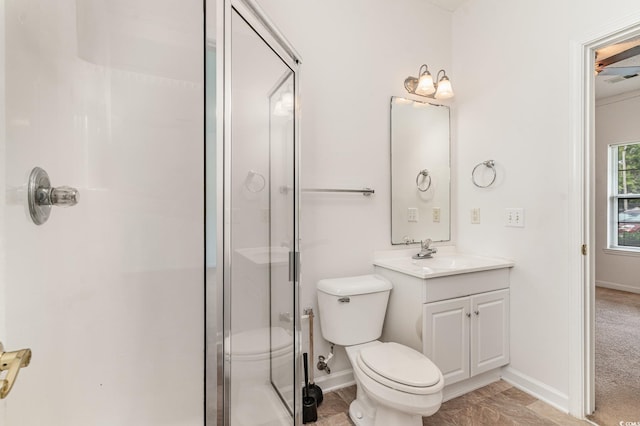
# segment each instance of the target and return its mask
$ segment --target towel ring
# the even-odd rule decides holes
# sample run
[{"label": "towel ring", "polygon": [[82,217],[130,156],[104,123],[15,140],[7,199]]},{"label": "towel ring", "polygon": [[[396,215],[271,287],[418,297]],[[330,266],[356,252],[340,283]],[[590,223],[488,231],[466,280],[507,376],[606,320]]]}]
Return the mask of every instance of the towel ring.
[{"label": "towel ring", "polygon": [[[428,191],[431,186],[432,180],[428,170],[424,169],[420,171],[419,172],[416,177],[416,185],[418,190],[422,192],[424,192]],[[426,186],[423,190],[420,185],[420,177],[423,176],[423,183],[427,178],[428,180]]]},{"label": "towel ring", "polygon": [[[482,188],[486,188],[490,186],[495,182],[497,174],[496,172],[494,160],[486,160],[486,161],[479,163],[473,168],[471,176],[473,184],[477,187]],[[481,185],[476,182],[475,175],[476,170],[483,165],[492,170],[493,174],[491,181],[485,185]]]},{"label": "towel ring", "polygon": [[[245,180],[244,187],[249,191],[253,193],[257,193],[263,190],[266,184],[265,177],[261,174],[253,170],[250,170]],[[252,185],[256,176],[259,183],[256,185]]]}]

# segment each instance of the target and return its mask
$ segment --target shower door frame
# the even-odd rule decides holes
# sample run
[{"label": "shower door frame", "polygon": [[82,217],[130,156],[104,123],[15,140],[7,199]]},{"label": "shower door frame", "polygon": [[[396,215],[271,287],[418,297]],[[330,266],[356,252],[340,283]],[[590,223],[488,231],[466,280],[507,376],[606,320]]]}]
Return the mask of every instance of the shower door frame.
[{"label": "shower door frame", "polygon": [[[299,208],[300,192],[299,188],[300,152],[300,75],[301,57],[254,0],[217,0],[217,39],[221,41],[217,53],[217,64],[222,64],[222,69],[218,68],[217,79],[217,105],[222,105],[222,114],[217,113],[217,139],[224,142],[217,144],[218,154],[217,158],[218,182],[222,182],[223,194],[218,190],[218,212],[217,229],[218,265],[224,265],[216,271],[216,293],[221,296],[216,298],[216,306],[213,307],[217,325],[222,323],[222,335],[217,338],[217,371],[223,373],[217,375],[218,388],[222,387],[222,398],[217,397],[217,410],[224,426],[230,425],[231,383],[231,357],[226,355],[225,345],[231,333],[231,234],[230,226],[225,225],[231,223],[231,145],[232,141],[231,126],[231,42],[232,34],[231,23],[233,9],[245,20],[270,48],[294,73],[294,113],[293,169],[294,176],[293,201],[294,209],[293,250],[295,262],[289,265],[293,280],[291,284],[294,288],[293,336],[294,366],[294,388],[300,382],[302,350],[301,339],[300,286],[299,239]],[[294,390],[294,407],[293,420],[295,425],[302,425],[302,406],[301,399]]]}]

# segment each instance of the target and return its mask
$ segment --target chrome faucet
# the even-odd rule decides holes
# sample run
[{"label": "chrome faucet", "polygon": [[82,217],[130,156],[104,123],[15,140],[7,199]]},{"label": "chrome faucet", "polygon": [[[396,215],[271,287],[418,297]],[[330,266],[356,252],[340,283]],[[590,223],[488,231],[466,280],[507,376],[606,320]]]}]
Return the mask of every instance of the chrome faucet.
[{"label": "chrome faucet", "polygon": [[430,246],[432,242],[432,240],[431,239],[421,240],[421,248],[420,252],[412,256],[413,259],[421,259],[432,258],[432,255],[437,252],[437,248],[431,248]]}]

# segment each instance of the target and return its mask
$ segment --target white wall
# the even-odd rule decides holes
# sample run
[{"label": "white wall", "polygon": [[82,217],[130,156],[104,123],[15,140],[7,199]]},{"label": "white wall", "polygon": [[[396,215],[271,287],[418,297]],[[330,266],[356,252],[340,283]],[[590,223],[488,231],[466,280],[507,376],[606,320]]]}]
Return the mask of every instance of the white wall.
[{"label": "white wall", "polygon": [[[453,217],[455,239],[462,250],[512,258],[517,263],[511,274],[511,376],[536,388],[557,405],[568,408],[569,365],[578,361],[569,359],[569,303],[569,279],[569,254],[578,248],[569,246],[569,195],[572,162],[570,124],[570,84],[577,76],[570,75],[570,41],[581,40],[610,22],[640,11],[637,0],[593,1],[526,1],[470,0],[454,13],[451,31],[449,13],[420,1],[384,2],[300,2],[280,0],[264,0],[260,3],[303,56],[302,83],[302,186],[373,186],[377,193],[371,200],[355,196],[305,195],[302,200],[303,306],[316,304],[314,283],[320,278],[369,273],[372,250],[389,247],[388,98],[392,95],[403,95],[402,81],[425,61],[433,68],[446,68],[456,91],[453,112],[453,192],[457,210]],[[468,178],[474,165],[489,158],[497,161],[497,183],[489,189],[477,189]],[[504,208],[524,207],[526,228],[505,228]],[[478,226],[469,224],[469,210],[480,207],[482,222]],[[332,371],[344,370],[349,367],[341,351]],[[326,343],[318,337],[316,353],[327,352]]]},{"label": "white wall", "polygon": [[[416,75],[421,64],[427,62],[432,69],[451,68],[450,13],[420,0],[380,1],[324,1],[260,0],[261,5],[302,56],[301,85],[301,100],[302,112],[301,133],[302,147],[301,184],[303,188],[351,188],[372,187],[377,192],[371,198],[356,194],[303,194],[301,202],[302,307],[313,306],[317,313],[316,283],[319,279],[372,273],[373,250],[390,248],[390,215],[389,104],[391,95],[407,97],[402,83],[408,75]],[[350,367],[343,350],[339,347],[332,363],[332,376]],[[328,345],[321,335],[319,320],[315,324],[316,355],[328,353]],[[316,371],[316,378],[324,377],[325,373]]]},{"label": "white wall", "polygon": [[[450,31],[449,14],[422,2],[301,2],[262,0],[262,5],[303,56],[302,87],[303,127],[302,186],[371,185],[378,191],[373,199],[307,194],[302,201],[303,273],[303,305],[315,304],[314,284],[320,278],[370,272],[371,250],[388,247],[388,96],[404,95],[401,82],[423,62],[449,69],[451,51],[454,63],[449,73],[455,88],[453,169],[456,240],[462,250],[513,258],[517,262],[512,274],[511,375],[541,391],[558,406],[568,407],[569,365],[578,361],[569,359],[569,326],[569,257],[574,247],[569,247],[569,204],[572,164],[570,86],[575,76],[570,75],[570,42],[583,39],[611,22],[640,11],[636,0],[582,2],[470,0],[454,13]],[[468,177],[474,165],[489,158],[496,161],[499,176],[495,185],[488,189],[475,188]],[[524,207],[526,228],[505,228],[504,208]],[[469,224],[469,209],[480,207],[482,224]],[[334,365],[334,372],[348,367],[343,356]],[[326,344],[319,339],[316,353],[326,352]]]},{"label": "white wall", "polygon": [[[302,56],[301,85],[302,120],[301,125],[302,154],[301,183],[303,188],[334,187],[345,188],[373,187],[377,193],[368,198],[361,195],[303,194],[301,202],[302,272],[302,307],[313,306],[317,313],[316,284],[318,279],[372,273],[373,250],[390,248],[389,105],[391,95],[407,97],[402,83],[408,75],[416,75],[421,64],[427,62],[433,69],[449,68],[451,56],[450,33],[450,13],[419,0],[385,1],[374,2],[362,0],[345,2],[338,0],[302,2],[291,0],[261,0],[261,5]],[[343,350],[339,348],[332,364],[332,375],[350,367]],[[328,345],[321,336],[319,321],[315,322],[316,355],[328,353]],[[318,378],[326,374],[316,372]]]},{"label": "white wall", "polygon": [[[1,3],[7,19],[2,31],[6,38],[6,91],[2,93],[7,125],[0,144],[4,166],[0,175],[2,223],[0,239],[6,258],[0,277],[5,302],[0,307],[0,338],[10,351],[30,347],[33,351],[32,364],[21,372],[10,396],[0,408],[0,422],[6,426],[64,425],[68,426],[101,425],[145,426],[202,425],[203,419],[204,326],[203,273],[203,110],[202,3],[197,0],[143,0],[129,1],[69,0],[59,1],[27,0]],[[48,170],[53,186],[68,185],[79,188],[80,204],[68,209],[54,208],[48,223],[36,227],[28,216],[24,189],[29,171],[36,165]]]},{"label": "white wall", "polygon": [[[569,255],[579,248],[569,246],[568,226],[576,219],[568,216],[572,162],[570,86],[578,76],[570,75],[570,41],[584,39],[602,26],[640,11],[640,4],[634,0],[598,1],[524,1],[470,0],[453,14],[453,67],[452,78],[456,91],[457,136],[458,200],[458,240],[460,248],[514,258],[516,265],[511,275],[511,376],[545,391],[545,397],[566,408],[569,389],[568,368],[579,360],[569,358],[569,307],[580,300],[569,300]],[[491,189],[483,190],[474,187],[467,177],[474,165],[491,157],[499,166],[500,179]],[[505,228],[503,218],[506,207],[524,207],[526,228]],[[472,206],[482,208],[482,224],[469,224],[469,210]]]},{"label": "white wall", "polygon": [[595,114],[596,122],[596,199],[596,246],[595,250],[596,267],[596,285],[640,293],[640,263],[637,256],[632,253],[622,253],[616,254],[606,253],[602,250],[608,247],[607,234],[607,216],[608,202],[607,198],[608,172],[608,144],[640,141],[640,122],[637,118],[640,111],[640,92],[636,91],[622,95],[599,100],[596,104]]}]

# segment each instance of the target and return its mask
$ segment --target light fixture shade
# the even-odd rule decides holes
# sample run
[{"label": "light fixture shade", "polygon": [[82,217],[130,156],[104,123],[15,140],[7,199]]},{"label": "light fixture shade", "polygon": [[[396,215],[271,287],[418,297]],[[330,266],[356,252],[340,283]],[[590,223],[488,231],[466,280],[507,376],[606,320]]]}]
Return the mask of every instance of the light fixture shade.
[{"label": "light fixture shade", "polygon": [[294,106],[294,102],[293,93],[287,91],[282,94],[282,98],[281,99],[283,108],[288,111],[292,111]]},{"label": "light fixture shade", "polygon": [[445,74],[438,83],[437,90],[435,94],[435,99],[446,99],[450,98],[454,96],[454,94],[451,83],[447,76]]},{"label": "light fixture shade", "polygon": [[284,107],[283,102],[282,100],[278,100],[275,104],[274,110],[273,113],[274,116],[288,116],[288,112],[286,108]]},{"label": "light fixture shade", "polygon": [[425,96],[432,94],[436,91],[434,84],[433,78],[429,71],[426,71],[420,75],[417,86],[415,90],[415,94]]}]

